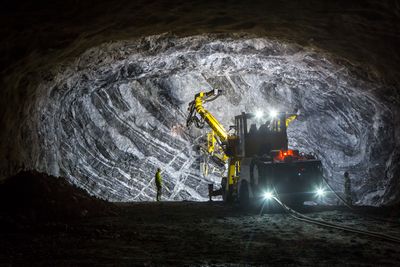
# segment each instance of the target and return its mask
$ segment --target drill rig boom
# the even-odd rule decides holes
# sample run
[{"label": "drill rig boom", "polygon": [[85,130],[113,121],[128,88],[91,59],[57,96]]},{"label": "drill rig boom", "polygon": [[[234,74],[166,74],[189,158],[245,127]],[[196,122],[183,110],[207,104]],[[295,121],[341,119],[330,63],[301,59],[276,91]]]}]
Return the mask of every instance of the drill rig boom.
[{"label": "drill rig boom", "polygon": [[[203,103],[209,102],[214,100],[222,94],[222,92],[216,89],[205,93],[201,92],[195,96],[195,100],[189,104],[189,110],[190,114],[187,120],[187,127],[189,127],[193,122],[196,123],[196,127],[203,128],[204,124],[204,120],[216,134],[222,142],[227,141],[228,137],[228,133],[223,126],[212,114],[203,107]],[[194,113],[196,111],[200,115],[201,119],[198,118]]]}]

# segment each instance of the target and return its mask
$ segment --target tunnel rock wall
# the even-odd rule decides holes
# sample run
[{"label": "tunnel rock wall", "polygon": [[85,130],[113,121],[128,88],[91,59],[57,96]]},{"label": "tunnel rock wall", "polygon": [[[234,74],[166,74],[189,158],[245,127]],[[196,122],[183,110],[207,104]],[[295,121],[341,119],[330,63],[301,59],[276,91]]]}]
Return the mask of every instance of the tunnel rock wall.
[{"label": "tunnel rock wall", "polygon": [[[88,50],[71,63],[54,66],[49,71],[51,78],[39,81],[32,101],[25,106],[24,125],[20,126],[19,134],[11,138],[11,145],[19,147],[24,168],[34,168],[51,174],[64,176],[96,196],[114,201],[133,201],[153,199],[155,194],[152,178],[157,167],[164,169],[165,198],[171,200],[205,200],[207,196],[207,183],[218,183],[218,176],[201,177],[199,170],[199,154],[195,148],[201,132],[185,127],[187,105],[197,92],[215,88],[224,90],[224,95],[206,106],[227,127],[233,123],[232,119],[235,114],[272,108],[301,114],[288,130],[291,147],[316,154],[323,162],[325,174],[334,189],[341,191],[343,187],[343,171],[350,172],[356,199],[359,203],[376,205],[398,200],[398,193],[395,189],[399,174],[396,160],[399,156],[399,142],[396,138],[395,114],[399,110],[374,96],[374,91],[381,90],[382,85],[368,81],[352,72],[348,66],[335,63],[334,59],[322,52],[263,38],[256,38],[240,35],[204,35],[182,38],[166,35],[160,35],[138,39],[104,44]],[[9,160],[8,166],[14,166]]]}]

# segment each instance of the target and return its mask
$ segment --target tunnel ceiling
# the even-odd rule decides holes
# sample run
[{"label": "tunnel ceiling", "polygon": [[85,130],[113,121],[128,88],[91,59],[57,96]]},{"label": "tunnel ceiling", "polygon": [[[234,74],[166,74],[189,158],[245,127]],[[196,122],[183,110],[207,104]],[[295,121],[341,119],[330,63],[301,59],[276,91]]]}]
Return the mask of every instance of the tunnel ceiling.
[{"label": "tunnel ceiling", "polygon": [[[310,1],[301,6],[297,3],[265,4],[244,7],[237,3],[221,6],[207,3],[192,5],[185,2],[175,5],[158,0],[146,6],[140,2],[113,4],[99,3],[95,6],[46,6],[12,5],[2,20],[13,27],[2,28],[8,42],[2,42],[2,105],[1,174],[5,177],[21,169],[36,169],[55,175],[61,175],[97,196],[115,201],[150,200],[155,194],[151,178],[156,167],[160,166],[165,169],[166,198],[173,200],[205,200],[209,181],[218,183],[218,175],[199,177],[199,156],[195,148],[200,131],[185,129],[186,105],[198,91],[214,88],[225,90],[226,94],[207,107],[228,127],[231,123],[232,114],[271,107],[300,113],[299,119],[290,126],[289,136],[292,147],[317,154],[321,158],[327,176],[336,190],[342,188],[342,174],[347,169],[351,174],[358,203],[375,205],[399,200],[399,146],[398,57],[398,7],[373,1],[339,5]],[[27,15],[23,23],[16,17]],[[25,13],[30,8],[34,13]]]}]

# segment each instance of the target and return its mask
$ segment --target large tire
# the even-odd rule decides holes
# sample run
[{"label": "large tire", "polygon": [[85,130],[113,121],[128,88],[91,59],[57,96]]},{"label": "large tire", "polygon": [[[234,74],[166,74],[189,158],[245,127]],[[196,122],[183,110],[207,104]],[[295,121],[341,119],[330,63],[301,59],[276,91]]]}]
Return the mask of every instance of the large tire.
[{"label": "large tire", "polygon": [[227,177],[223,177],[221,181],[221,183],[222,197],[224,202],[227,202]]},{"label": "large tire", "polygon": [[240,184],[239,195],[239,201],[240,205],[244,206],[249,204],[249,186],[247,180],[242,180]]},{"label": "large tire", "polygon": [[251,162],[250,169],[250,188],[254,199],[257,195],[259,195],[259,172],[258,167],[256,163],[256,159]]}]

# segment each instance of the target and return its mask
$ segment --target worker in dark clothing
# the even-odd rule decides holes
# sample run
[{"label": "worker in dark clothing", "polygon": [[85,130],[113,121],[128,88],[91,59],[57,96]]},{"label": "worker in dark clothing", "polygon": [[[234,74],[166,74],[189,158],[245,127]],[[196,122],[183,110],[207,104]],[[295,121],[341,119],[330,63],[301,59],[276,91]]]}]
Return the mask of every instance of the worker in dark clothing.
[{"label": "worker in dark clothing", "polygon": [[161,196],[162,184],[161,170],[162,169],[158,168],[156,173],[155,176],[155,182],[157,190],[157,194],[156,199],[157,202],[160,201]]},{"label": "worker in dark clothing", "polygon": [[351,188],[351,183],[349,175],[350,174],[346,171],[344,174],[344,189],[345,199],[347,203],[347,204],[352,205]]}]

